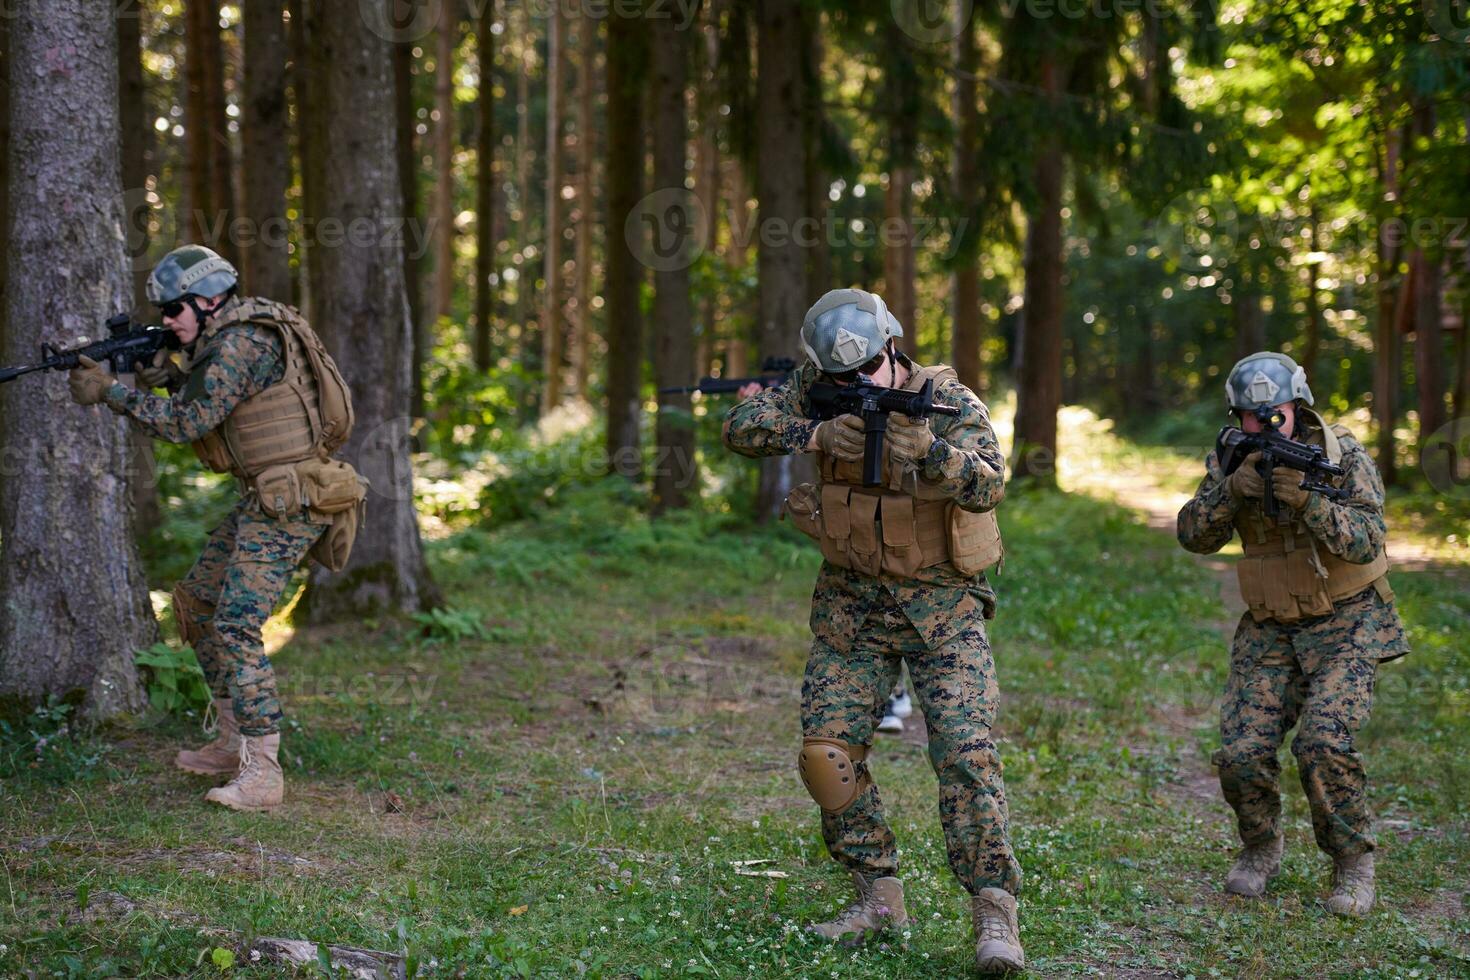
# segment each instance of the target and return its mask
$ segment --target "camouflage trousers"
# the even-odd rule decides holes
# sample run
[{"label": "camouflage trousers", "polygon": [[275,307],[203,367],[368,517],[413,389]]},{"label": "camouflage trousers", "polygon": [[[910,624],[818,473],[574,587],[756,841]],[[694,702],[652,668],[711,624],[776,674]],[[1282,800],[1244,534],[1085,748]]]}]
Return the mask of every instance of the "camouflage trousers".
[{"label": "camouflage trousers", "polygon": [[[181,634],[192,644],[214,696],[230,698],[242,732],[251,736],[275,733],[283,716],[274,671],[262,643],[262,628],[282,596],[295,570],[327,526],[301,518],[283,520],[266,517],[252,497],[243,498],[210,536],[202,553],[176,590],[175,611]],[[181,604],[176,592],[185,593]]]},{"label": "camouflage trousers", "polygon": [[[892,598],[868,613],[849,648],[843,652],[819,636],[813,643],[803,680],[801,717],[803,736],[835,738],[851,744],[869,746],[883,706],[899,676],[902,663],[907,662],[914,695],[924,715],[929,733],[928,756],[939,781],[939,809],[951,868],[962,885],[973,894],[986,887],[998,887],[1017,895],[1022,877],[1008,838],[1008,812],[1000,758],[990,735],[1000,694],[984,624],[978,620],[931,650]],[[898,873],[896,838],[884,818],[878,787],[871,783],[841,814],[822,813],[822,833],[830,854],[843,866],[870,879]]]},{"label": "camouflage trousers", "polygon": [[1280,834],[1279,750],[1289,729],[1298,728],[1291,745],[1309,805],[1317,845],[1331,856],[1350,856],[1375,848],[1364,763],[1355,746],[1355,735],[1370,718],[1378,660],[1404,651],[1402,627],[1394,607],[1371,589],[1340,603],[1332,614],[1288,624],[1242,617],[1233,642],[1231,667],[1221,714],[1222,747],[1213,756],[1225,798],[1236,813],[1241,839],[1248,845],[1265,843]]}]

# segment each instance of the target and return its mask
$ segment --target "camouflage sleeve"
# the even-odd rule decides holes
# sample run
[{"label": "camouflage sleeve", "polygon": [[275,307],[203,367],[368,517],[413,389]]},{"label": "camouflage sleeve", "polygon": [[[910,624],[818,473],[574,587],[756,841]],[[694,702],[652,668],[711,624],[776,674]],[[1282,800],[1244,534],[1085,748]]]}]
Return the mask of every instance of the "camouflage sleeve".
[{"label": "camouflage sleeve", "polygon": [[1339,484],[1351,494],[1341,502],[1331,500],[1318,493],[1310,493],[1302,518],[1314,536],[1324,544],[1331,553],[1350,563],[1363,564],[1373,561],[1383,547],[1386,536],[1386,525],[1383,517],[1385,490],[1375,465],[1361,445],[1344,438],[1343,466],[1346,471]]},{"label": "camouflage sleeve", "polygon": [[137,428],[156,438],[175,443],[189,443],[218,427],[240,402],[275,382],[282,374],[280,341],[269,328],[247,326],[226,328],[193,366],[184,385],[167,398],[114,383],[103,396],[110,409],[129,418]]},{"label": "camouflage sleeve", "polygon": [[936,392],[936,400],[959,408],[960,416],[934,416],[931,425],[936,438],[923,462],[923,474],[926,479],[937,482],[942,490],[963,509],[976,512],[991,510],[1000,503],[1005,494],[1005,461],[985,406],[976,395],[961,383],[951,380],[943,383]]},{"label": "camouflage sleeve", "polygon": [[804,452],[818,423],[808,417],[803,409],[804,394],[814,380],[815,368],[807,361],[780,386],[767,388],[736,404],[727,413],[723,428],[724,444],[736,453],[749,457],[776,456]]},{"label": "camouflage sleeve", "polygon": [[1209,554],[1219,551],[1230,541],[1234,533],[1234,516],[1238,506],[1230,494],[1215,452],[1211,451],[1206,460],[1206,474],[1193,496],[1181,509],[1177,517],[1176,536],[1182,547],[1194,553]]}]

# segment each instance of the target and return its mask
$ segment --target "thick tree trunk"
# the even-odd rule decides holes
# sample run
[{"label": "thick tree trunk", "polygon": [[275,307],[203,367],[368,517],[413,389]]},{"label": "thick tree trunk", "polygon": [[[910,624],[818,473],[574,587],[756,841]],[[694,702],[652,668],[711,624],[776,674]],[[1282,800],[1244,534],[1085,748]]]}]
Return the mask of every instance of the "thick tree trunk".
[{"label": "thick tree trunk", "polygon": [[[530,228],[531,210],[530,203],[531,171],[535,153],[531,142],[529,101],[531,62],[534,52],[534,22],[526,5],[521,7],[519,31],[521,50],[517,62],[517,132],[515,146],[516,199],[516,250],[524,250],[531,241]],[[541,352],[535,341],[535,325],[530,311],[536,278],[530,260],[522,253],[516,269],[516,323],[519,345],[518,360],[528,373],[535,373]]]},{"label": "thick tree trunk", "polygon": [[[653,180],[656,190],[684,192],[688,144],[685,100],[688,70],[687,32],[676,29],[671,19],[654,20],[653,55]],[[655,381],[660,388],[683,384],[695,373],[689,267],[681,264],[677,268],[656,270],[653,312]],[[653,512],[686,507],[697,493],[695,438],[690,395],[660,394],[657,421]]]},{"label": "thick tree trunk", "polygon": [[[792,234],[801,215],[805,180],[805,143],[801,126],[805,105],[801,5],[797,0],[759,0],[758,20],[756,117],[758,222],[767,233],[758,236],[758,268],[759,282],[758,339],[763,357],[797,356],[798,329],[809,301],[806,284],[806,256]],[[774,520],[793,485],[797,467],[795,457],[785,456],[762,460],[756,506],[757,519],[763,523]]]},{"label": "thick tree trunk", "polygon": [[596,158],[593,122],[593,109],[596,85],[595,62],[599,19],[584,13],[578,20],[579,57],[576,132],[578,153],[576,198],[578,210],[575,262],[575,304],[576,318],[571,355],[575,393],[582,398],[590,401],[589,385],[591,341],[594,334],[592,308],[593,251],[596,223],[593,172]]},{"label": "thick tree trunk", "polygon": [[916,277],[912,209],[919,118],[921,109],[917,71],[906,36],[895,19],[890,19],[885,29],[889,40],[890,63],[884,73],[883,99],[888,131],[888,181],[885,193],[885,218],[882,234],[884,262],[884,300],[905,331],[898,345],[910,354],[919,352],[916,313]]},{"label": "thick tree trunk", "polygon": [[[132,653],[157,641],[157,629],[133,539],[133,518],[124,473],[130,452],[125,422],[103,406],[80,408],[70,401],[64,377],[42,373],[2,387],[0,439],[0,575],[0,697],[84,696],[88,710],[98,718],[141,708],[144,703]],[[40,342],[70,345],[79,334],[97,335],[105,318],[130,306],[131,286],[123,245],[119,151],[117,27],[83,0],[25,0],[8,11],[10,98],[8,262],[20,269],[68,269],[68,289],[59,289],[43,276],[22,276],[7,284],[5,336],[0,344],[0,362],[13,363],[34,358]]]},{"label": "thick tree trunk", "polygon": [[316,229],[323,214],[322,200],[325,189],[327,141],[320,137],[327,123],[324,114],[330,79],[320,41],[323,30],[322,0],[290,0],[297,127],[297,139],[302,191],[302,212],[298,264],[304,271],[298,274],[299,295],[298,305],[314,323],[321,322],[316,301],[328,288],[322,277],[320,255],[325,249],[318,246]]},{"label": "thick tree trunk", "polygon": [[414,508],[409,425],[412,341],[404,279],[401,228],[394,223],[403,210],[397,162],[390,42],[372,31],[359,15],[356,0],[323,0],[319,45],[326,81],[325,181],[322,190],[323,214],[350,228],[367,229],[317,251],[321,280],[331,286],[316,296],[317,326],[353,391],[356,425],[345,454],[371,482],[368,519],[345,570],[334,574],[315,568],[306,601],[309,618],[318,622],[362,615],[375,610],[418,610],[438,599],[424,559]]},{"label": "thick tree trunk", "polygon": [[811,226],[803,237],[812,244],[807,246],[807,273],[806,294],[811,301],[832,288],[831,251],[825,225],[830,203],[828,199],[830,180],[822,160],[822,142],[825,125],[825,108],[822,102],[822,80],[825,76],[824,68],[825,48],[823,43],[819,9],[806,9],[802,16],[802,30],[807,52],[804,62],[804,130],[806,138],[805,181],[805,212]]},{"label": "thick tree trunk", "polygon": [[[1392,485],[1397,482],[1395,434],[1401,378],[1401,336],[1395,314],[1396,302],[1394,289],[1400,258],[1398,244],[1380,232],[1377,238],[1377,289],[1378,307],[1375,328],[1373,415],[1377,430],[1375,460],[1384,485]],[[1398,201],[1402,130],[1394,127],[1388,133],[1380,163],[1380,178],[1385,200]]]},{"label": "thick tree trunk", "polygon": [[244,98],[241,128],[244,166],[244,214],[255,234],[243,247],[244,291],[286,303],[292,298],[285,215],[285,197],[290,178],[285,81],[286,41],[280,0],[254,0],[244,5]]},{"label": "thick tree trunk", "polygon": [[205,108],[208,125],[209,149],[210,198],[212,207],[210,237],[212,244],[221,255],[239,266],[239,248],[228,230],[236,212],[233,168],[225,87],[226,60],[220,24],[220,0],[206,0],[201,16],[202,50],[204,60]]},{"label": "thick tree trunk", "polygon": [[[1047,484],[1055,484],[1057,417],[1061,401],[1063,271],[1061,206],[1065,158],[1058,139],[1054,135],[1046,140],[1035,165],[1036,206],[1028,221],[1025,260],[1024,310],[1019,342],[1018,395],[1014,442],[1016,477],[1034,477]],[[1054,98],[1061,90],[1058,66],[1049,54],[1043,56],[1040,75],[1043,89]]]},{"label": "thick tree trunk", "polygon": [[635,480],[642,472],[639,431],[643,325],[639,296],[645,269],[630,249],[623,229],[643,193],[644,127],[642,108],[643,67],[646,56],[645,26],[631,16],[609,18],[607,30],[606,79],[607,103],[606,131],[617,136],[608,140],[606,169],[607,203],[606,234],[607,425],[605,445],[611,471]]},{"label": "thick tree trunk", "polygon": [[1435,255],[1419,255],[1418,260],[1419,275],[1414,283],[1415,297],[1414,327],[1415,337],[1415,372],[1418,408],[1419,444],[1421,451],[1427,439],[1439,430],[1446,422],[1445,403],[1446,384],[1442,361],[1444,356],[1441,291],[1442,279],[1440,259]]},{"label": "thick tree trunk", "polygon": [[207,58],[207,37],[212,27],[217,32],[218,0],[186,0],[185,15],[185,105],[187,193],[186,198],[189,211],[188,238],[193,242],[208,243],[206,228],[210,222],[214,206],[212,199],[210,117],[209,108]]},{"label": "thick tree trunk", "polygon": [[541,327],[544,377],[541,401],[542,414],[548,413],[560,404],[563,393],[564,326],[561,305],[561,245],[562,239],[561,212],[562,156],[561,124],[563,117],[562,67],[564,62],[564,38],[566,26],[559,3],[552,7],[547,19],[546,161],[545,212],[543,240],[544,256]]},{"label": "thick tree trunk", "polygon": [[[419,166],[416,107],[413,86],[414,51],[416,43],[410,36],[393,40],[393,65],[396,138],[395,143],[405,226],[412,229],[419,227]],[[415,233],[404,253],[405,291],[408,297],[413,344],[411,412],[416,419],[425,415],[423,374],[425,364],[432,353],[430,349],[431,339],[423,307],[422,282],[422,258],[419,234]],[[485,9],[493,11],[493,5],[486,0]]]},{"label": "thick tree trunk", "polygon": [[495,21],[494,2],[483,0],[476,35],[479,69],[476,192],[476,247],[474,300],[475,318],[473,353],[475,366],[481,372],[489,371],[492,363],[492,321],[495,290],[490,278],[494,271],[496,242],[495,231],[496,218],[494,168],[495,129],[494,124],[495,36],[492,28]]},{"label": "thick tree trunk", "polygon": [[447,4],[442,7],[436,38],[434,122],[434,164],[435,174],[433,204],[434,275],[432,296],[425,329],[430,337],[438,318],[451,315],[454,279],[455,196],[453,158],[455,146],[454,61],[459,29],[459,18],[452,14],[453,6]]},{"label": "thick tree trunk", "polygon": [[[956,69],[952,107],[956,129],[952,185],[958,219],[967,222],[974,220],[978,178],[979,114],[975,76],[979,66],[975,36],[975,19],[964,4],[957,6],[958,28],[954,54]],[[984,392],[981,356],[981,325],[978,250],[971,241],[961,241],[963,251],[956,263],[953,275],[953,315],[951,338],[951,361],[960,381],[976,392]]]}]

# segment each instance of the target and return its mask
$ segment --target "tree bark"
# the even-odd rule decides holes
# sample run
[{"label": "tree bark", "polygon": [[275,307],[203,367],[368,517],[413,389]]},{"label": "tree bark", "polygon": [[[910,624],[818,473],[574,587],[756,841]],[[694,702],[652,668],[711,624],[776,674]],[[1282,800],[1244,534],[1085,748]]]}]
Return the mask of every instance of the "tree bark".
[{"label": "tree bark", "polygon": [[807,9],[802,12],[802,30],[807,52],[803,67],[805,154],[805,215],[815,225],[810,230],[810,244],[807,248],[806,298],[813,300],[832,288],[831,253],[825,223],[830,204],[828,197],[830,182],[822,157],[822,141],[826,124],[821,85],[824,72],[825,51],[822,36],[819,10]]},{"label": "tree bark", "polygon": [[898,345],[911,355],[918,352],[916,313],[915,256],[912,220],[913,183],[917,149],[917,128],[921,107],[916,69],[906,36],[895,19],[890,19],[886,31],[889,41],[890,63],[885,71],[883,96],[888,133],[888,181],[885,193],[885,219],[882,238],[884,249],[884,300],[905,331]]},{"label": "tree bark", "polygon": [[560,405],[563,393],[564,326],[561,307],[561,245],[562,237],[561,214],[562,154],[561,123],[563,118],[562,77],[565,26],[560,4],[554,4],[547,18],[546,160],[545,211],[543,238],[544,258],[541,327],[544,376],[541,403],[543,416]]},{"label": "tree bark", "polygon": [[451,315],[454,279],[455,196],[453,158],[455,146],[454,61],[460,19],[452,14],[453,4],[445,4],[442,8],[438,27],[435,60],[434,161],[435,175],[433,205],[434,276],[432,297],[424,330],[430,339],[439,318]]},{"label": "tree bark", "polygon": [[290,0],[297,128],[297,141],[301,179],[302,220],[298,244],[298,264],[303,270],[298,276],[298,305],[313,323],[321,322],[316,301],[328,288],[321,274],[320,248],[316,239],[318,222],[323,215],[322,199],[325,189],[327,143],[320,135],[327,125],[324,113],[330,79],[320,41],[323,30],[322,0]]},{"label": "tree bark", "polygon": [[643,322],[639,296],[645,270],[630,248],[623,230],[643,193],[644,133],[641,84],[647,51],[644,26],[631,16],[609,18],[607,30],[606,79],[607,102],[606,131],[618,137],[608,140],[606,151],[607,233],[606,237],[607,423],[605,446],[611,470],[633,480],[641,476],[640,412]]},{"label": "tree bark", "polygon": [[[654,185],[657,190],[675,189],[684,193],[688,143],[685,99],[688,73],[687,31],[677,29],[670,17],[653,21],[653,147]],[[681,264],[676,268],[656,270],[653,323],[655,337],[654,368],[656,385],[663,387],[685,384],[695,374],[689,266]],[[653,493],[654,513],[687,507],[692,495],[698,495],[694,429],[690,395],[660,394],[656,428],[657,449]]]},{"label": "tree bark", "polygon": [[1419,273],[1414,284],[1415,296],[1414,328],[1415,334],[1415,374],[1418,406],[1419,444],[1421,453],[1427,439],[1439,430],[1446,422],[1445,399],[1446,389],[1443,366],[1444,351],[1442,321],[1441,287],[1442,283],[1441,264],[1437,254],[1417,255]]},{"label": "tree bark", "polygon": [[[795,0],[760,0],[758,13],[756,118],[758,223],[759,337],[762,357],[797,356],[798,329],[807,306],[806,256],[792,234],[802,214],[806,162],[802,123],[805,105],[801,4]],[[775,520],[795,480],[796,458],[783,455],[762,460],[756,504],[756,519],[763,523]]]},{"label": "tree bark", "polygon": [[225,86],[226,61],[220,24],[220,0],[205,0],[200,25],[204,63],[205,107],[208,130],[210,194],[212,210],[209,216],[211,245],[224,257],[239,267],[240,261],[237,245],[229,231],[231,222],[235,215],[235,196],[233,180],[233,168]]},{"label": "tree bark", "polygon": [[[966,5],[957,5],[958,30],[954,54],[956,69],[952,109],[955,120],[955,135],[952,187],[959,220],[967,222],[974,220],[978,180],[978,151],[979,125],[978,96],[975,78],[979,65],[975,35],[975,19]],[[973,239],[966,240],[962,234],[961,249],[953,274],[953,305],[951,341],[951,361],[960,381],[977,393],[985,391],[981,359],[981,331],[978,250]]]},{"label": "tree bark", "polygon": [[584,11],[578,22],[579,57],[576,131],[578,152],[576,197],[578,210],[575,262],[575,302],[576,318],[571,355],[574,389],[579,397],[590,401],[589,385],[592,338],[594,334],[592,304],[593,252],[596,224],[593,172],[596,160],[593,109],[595,90],[595,60],[599,19],[589,15]]},{"label": "tree bark", "polygon": [[[1014,437],[1015,475],[1054,485],[1056,478],[1057,416],[1061,401],[1063,270],[1061,205],[1065,158],[1059,139],[1054,134],[1045,139],[1034,169],[1036,205],[1028,220],[1025,258],[1024,313],[1019,337],[1018,398]],[[1040,76],[1043,90],[1054,100],[1061,90],[1060,72],[1052,54],[1042,54]]]},{"label": "tree bark", "polygon": [[[399,37],[393,42],[393,65],[396,138],[395,142],[405,227],[419,228],[419,163],[416,107],[413,76],[415,40],[411,37]],[[413,346],[411,380],[412,385],[411,412],[416,419],[425,415],[423,372],[425,364],[431,355],[431,338],[423,305],[422,283],[423,279],[422,258],[419,234],[414,234],[411,247],[404,252],[405,291],[408,298]],[[493,11],[493,5],[486,0],[485,8]]]},{"label": "tree bark", "polygon": [[438,599],[425,562],[413,504],[413,478],[410,454],[410,418],[412,337],[404,280],[401,229],[395,222],[403,210],[397,162],[390,42],[367,27],[354,0],[323,0],[319,46],[326,77],[325,181],[322,190],[323,213],[349,228],[367,226],[377,234],[349,236],[318,252],[321,280],[332,287],[317,294],[318,329],[353,391],[356,425],[344,453],[371,482],[368,521],[358,538],[348,565],[340,574],[314,569],[306,602],[310,620],[319,622],[388,611],[423,609]]},{"label": "tree bark", "polygon": [[488,371],[493,361],[491,325],[495,291],[491,278],[494,271],[496,242],[495,231],[496,216],[494,170],[495,127],[494,120],[495,37],[492,28],[495,21],[495,6],[491,0],[484,0],[476,31],[479,66],[476,198],[475,325],[473,350],[475,367],[482,372]]},{"label": "tree bark", "polygon": [[[1323,315],[1318,293],[1317,280],[1321,264],[1314,261],[1306,264],[1306,336],[1300,364],[1311,379],[1316,377],[1315,370],[1321,343]],[[1309,215],[1310,248],[1312,253],[1318,252],[1318,222],[1315,209]]]},{"label": "tree bark", "polygon": [[210,21],[210,10],[214,10],[217,19],[217,0],[185,0],[185,109],[187,176],[187,205],[189,209],[188,236],[192,242],[208,243],[206,228],[213,210],[211,171],[211,149],[209,99],[206,91],[208,83],[207,59],[207,37],[211,22],[217,31],[217,20]]},{"label": "tree bark", "polygon": [[255,234],[243,249],[244,290],[251,294],[289,303],[292,295],[285,217],[285,197],[290,178],[285,81],[285,33],[280,0],[254,0],[244,5],[244,99],[241,130],[244,160],[244,214]]},{"label": "tree bark", "polygon": [[[1378,307],[1375,327],[1373,405],[1373,414],[1377,430],[1375,460],[1381,477],[1386,486],[1397,483],[1395,439],[1401,378],[1401,338],[1395,314],[1396,300],[1394,288],[1400,258],[1398,244],[1382,232],[1381,224],[1376,244]],[[1380,162],[1379,176],[1384,200],[1399,201],[1402,128],[1392,127],[1388,131]]]},{"label": "tree bark", "polygon": [[[132,653],[157,641],[157,629],[133,538],[133,518],[125,475],[129,450],[126,423],[104,407],[81,408],[70,402],[64,378],[43,373],[0,388],[0,460],[0,609],[0,696],[28,702],[52,694],[83,699],[88,712],[99,719],[143,707],[143,697]],[[43,276],[22,276],[7,285],[3,363],[32,359],[42,341],[69,346],[79,334],[98,335],[105,318],[130,305],[131,284],[123,248],[119,147],[117,27],[84,0],[23,0],[9,11],[10,104],[8,262],[21,269],[67,269],[68,289],[59,289]]]}]

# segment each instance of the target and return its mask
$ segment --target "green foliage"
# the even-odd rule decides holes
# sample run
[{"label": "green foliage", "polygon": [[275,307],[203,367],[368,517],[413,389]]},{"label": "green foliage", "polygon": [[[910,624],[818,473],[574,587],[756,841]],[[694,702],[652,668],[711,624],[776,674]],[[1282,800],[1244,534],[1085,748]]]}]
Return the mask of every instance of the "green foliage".
[{"label": "green foliage", "polygon": [[207,706],[211,698],[207,681],[191,646],[175,647],[161,641],[147,649],[135,651],[134,663],[141,668],[150,703],[156,709],[166,713],[180,715],[195,709],[201,710]]},{"label": "green foliage", "polygon": [[93,772],[104,755],[105,747],[94,739],[90,731],[76,724],[76,706],[52,694],[41,704],[36,705],[28,716],[18,720],[0,719],[0,780],[28,777],[52,784],[65,784]]},{"label": "green foliage", "polygon": [[488,636],[483,622],[478,613],[444,607],[439,607],[426,612],[413,613],[410,618],[424,627],[424,634],[433,641],[456,641],[474,638],[484,639]]}]

